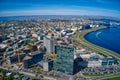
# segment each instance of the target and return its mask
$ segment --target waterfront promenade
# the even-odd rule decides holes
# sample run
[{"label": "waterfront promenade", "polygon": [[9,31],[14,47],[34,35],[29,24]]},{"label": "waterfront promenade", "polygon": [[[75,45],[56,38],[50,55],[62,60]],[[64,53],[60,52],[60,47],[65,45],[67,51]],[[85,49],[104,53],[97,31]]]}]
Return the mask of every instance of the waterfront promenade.
[{"label": "waterfront promenade", "polygon": [[85,30],[81,31],[83,32],[78,32],[74,35],[75,39],[74,37],[76,43],[82,46],[88,47],[90,49],[94,51],[99,52],[105,55],[108,55],[113,56],[120,61],[120,55],[117,53],[102,47],[98,46],[87,41],[84,37],[87,33],[101,29],[105,28],[106,27],[102,27],[100,28],[96,28]]}]

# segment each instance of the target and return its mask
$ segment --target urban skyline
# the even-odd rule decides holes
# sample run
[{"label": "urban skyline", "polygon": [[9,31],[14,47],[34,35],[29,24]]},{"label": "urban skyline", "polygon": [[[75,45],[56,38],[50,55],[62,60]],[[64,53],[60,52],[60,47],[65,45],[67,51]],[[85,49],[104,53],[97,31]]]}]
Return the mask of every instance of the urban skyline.
[{"label": "urban skyline", "polygon": [[1,0],[0,3],[0,80],[120,80],[120,42],[119,44],[120,38],[120,15],[119,0],[43,0],[45,1],[39,0]]}]

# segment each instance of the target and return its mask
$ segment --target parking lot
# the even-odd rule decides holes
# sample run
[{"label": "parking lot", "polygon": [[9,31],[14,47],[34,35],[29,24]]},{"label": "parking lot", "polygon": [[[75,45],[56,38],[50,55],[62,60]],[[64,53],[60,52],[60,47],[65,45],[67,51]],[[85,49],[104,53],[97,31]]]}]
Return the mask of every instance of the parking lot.
[{"label": "parking lot", "polygon": [[106,67],[98,67],[92,68],[92,67],[84,69],[82,73],[85,74],[89,75],[102,74],[107,74],[120,72],[120,66],[119,65],[115,65],[113,66],[108,66],[110,67],[104,66]]}]

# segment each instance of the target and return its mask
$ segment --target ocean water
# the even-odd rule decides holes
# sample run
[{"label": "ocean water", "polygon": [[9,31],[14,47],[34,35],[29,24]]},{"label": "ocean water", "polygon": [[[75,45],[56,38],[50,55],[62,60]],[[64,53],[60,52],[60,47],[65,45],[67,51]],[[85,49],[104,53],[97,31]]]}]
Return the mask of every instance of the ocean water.
[{"label": "ocean water", "polygon": [[111,50],[120,54],[120,26],[118,27],[113,27],[99,30],[95,31],[89,33],[84,36],[86,40],[92,43],[105,48]]}]

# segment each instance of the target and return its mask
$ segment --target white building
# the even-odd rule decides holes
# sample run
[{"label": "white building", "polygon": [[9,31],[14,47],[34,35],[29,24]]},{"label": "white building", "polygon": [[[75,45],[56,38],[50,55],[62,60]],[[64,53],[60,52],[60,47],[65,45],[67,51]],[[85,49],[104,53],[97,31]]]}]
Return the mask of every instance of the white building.
[{"label": "white building", "polygon": [[47,51],[47,53],[54,53],[54,43],[53,39],[46,37],[44,37],[44,46],[46,47]]},{"label": "white building", "polygon": [[98,67],[102,66],[102,60],[96,60],[98,61],[92,60],[94,61],[88,61],[88,63],[87,67]]}]

